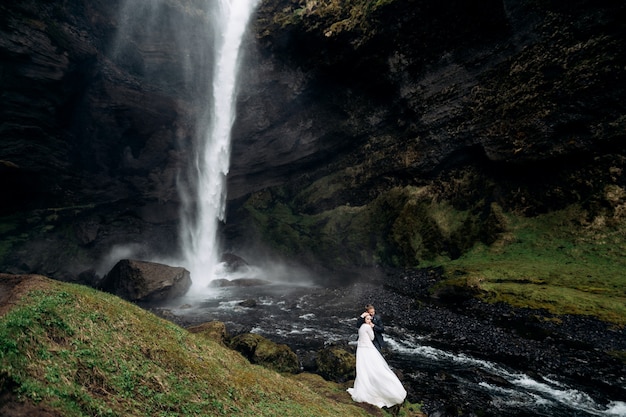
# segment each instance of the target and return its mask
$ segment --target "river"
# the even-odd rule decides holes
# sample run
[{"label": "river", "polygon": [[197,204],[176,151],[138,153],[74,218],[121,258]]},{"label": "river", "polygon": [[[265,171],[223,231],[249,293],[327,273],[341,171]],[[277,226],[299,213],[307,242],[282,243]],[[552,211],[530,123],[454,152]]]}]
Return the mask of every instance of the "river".
[{"label": "river", "polygon": [[[388,349],[385,355],[390,365],[401,373],[403,383],[407,389],[409,401],[422,403],[425,411],[431,415],[445,416],[449,415],[470,416],[475,415],[509,417],[534,416],[559,417],[626,416],[626,398],[619,396],[626,391],[623,381],[606,381],[615,388],[611,390],[578,385],[570,379],[557,374],[547,365],[545,373],[529,371],[528,366],[502,363],[488,358],[489,352],[478,357],[451,342],[447,346],[434,331],[423,331],[411,318],[426,309],[413,299],[378,283],[363,283],[331,288],[307,284],[275,283],[267,285],[213,288],[203,293],[191,294],[173,304],[163,306],[174,321],[186,326],[213,320],[225,322],[228,333],[235,334],[246,332],[258,333],[276,342],[288,344],[300,357],[330,344],[355,345],[357,336],[355,321],[365,303],[373,303],[382,315],[385,326]],[[251,308],[240,305],[247,300],[252,303]],[[446,318],[442,323],[452,323],[454,319]]]}]

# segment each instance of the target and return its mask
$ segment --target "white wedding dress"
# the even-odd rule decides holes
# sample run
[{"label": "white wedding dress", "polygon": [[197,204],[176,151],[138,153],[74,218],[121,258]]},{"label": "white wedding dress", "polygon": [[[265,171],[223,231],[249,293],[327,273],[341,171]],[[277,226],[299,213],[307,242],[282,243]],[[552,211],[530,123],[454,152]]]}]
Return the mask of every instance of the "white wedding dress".
[{"label": "white wedding dress", "polygon": [[403,403],[407,393],[402,384],[395,374],[389,367],[387,363],[381,354],[373,344],[374,334],[372,327],[365,323],[360,326],[358,333],[359,334],[356,355],[356,376],[353,387],[346,390],[351,394],[353,400],[357,402],[364,402],[375,405],[379,407],[391,407],[394,405]]}]

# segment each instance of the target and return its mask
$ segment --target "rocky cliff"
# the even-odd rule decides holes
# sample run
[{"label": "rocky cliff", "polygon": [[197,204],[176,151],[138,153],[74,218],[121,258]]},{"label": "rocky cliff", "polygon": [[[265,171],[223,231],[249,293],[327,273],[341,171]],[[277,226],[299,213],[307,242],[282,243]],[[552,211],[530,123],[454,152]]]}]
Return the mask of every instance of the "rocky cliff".
[{"label": "rocky cliff", "polygon": [[[370,1],[264,0],[260,4],[247,46],[246,64],[233,137],[228,216],[223,232],[227,248],[241,252],[260,247],[313,266],[323,264],[334,269],[367,266],[413,266],[442,257],[453,260],[478,243],[492,245],[507,228],[504,215],[532,216],[573,205],[583,206],[587,222],[601,215],[623,223],[626,114],[625,6],[620,1],[454,1],[386,0]],[[207,90],[207,64],[204,40],[211,36],[209,15],[200,1],[158,2],[160,10],[130,11],[122,1],[40,2],[35,0],[0,6],[1,108],[0,174],[3,183],[1,267],[7,272],[36,272],[67,280],[93,280],[115,262],[115,247],[138,257],[171,256],[177,252],[178,199],[177,182],[192,159],[188,152],[197,134],[200,103]],[[120,30],[129,15],[145,18]]]},{"label": "rocky cliff", "polygon": [[[166,256],[176,251],[179,200],[177,182],[185,173],[191,157],[188,152],[196,134],[199,104],[206,96],[209,76],[205,44],[212,44],[208,13],[202,2],[128,2],[115,1],[21,2],[0,5],[0,45],[2,100],[0,115],[2,126],[2,142],[0,146],[0,174],[4,186],[1,206],[3,245],[0,256],[3,271],[36,271],[63,280],[95,280],[124,255],[137,257]],[[181,63],[197,70],[183,70]],[[180,30],[182,23],[188,30]]]},{"label": "rocky cliff", "polygon": [[454,259],[478,243],[492,245],[507,228],[503,215],[533,216],[573,205],[582,205],[582,223],[601,215],[622,223],[623,197],[613,198],[614,190],[624,190],[625,77],[623,5],[618,2],[452,1],[303,1],[263,1],[255,26],[257,44],[241,99],[229,184],[232,202],[227,231],[240,238],[250,238],[250,229],[258,230],[262,240],[294,256],[339,266],[376,265],[412,266],[438,258]]}]

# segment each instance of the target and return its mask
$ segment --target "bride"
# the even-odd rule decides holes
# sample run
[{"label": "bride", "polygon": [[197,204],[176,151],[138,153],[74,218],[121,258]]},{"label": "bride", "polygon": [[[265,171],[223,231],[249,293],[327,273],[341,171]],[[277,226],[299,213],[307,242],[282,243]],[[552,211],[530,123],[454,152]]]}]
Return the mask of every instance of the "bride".
[{"label": "bride", "polygon": [[356,376],[353,388],[346,389],[351,395],[353,400],[357,402],[365,402],[381,407],[391,407],[397,404],[403,403],[407,393],[399,379],[389,367],[387,363],[381,354],[372,343],[374,338],[373,325],[371,316],[367,315],[364,322],[360,327],[358,333],[358,341],[356,355]]}]

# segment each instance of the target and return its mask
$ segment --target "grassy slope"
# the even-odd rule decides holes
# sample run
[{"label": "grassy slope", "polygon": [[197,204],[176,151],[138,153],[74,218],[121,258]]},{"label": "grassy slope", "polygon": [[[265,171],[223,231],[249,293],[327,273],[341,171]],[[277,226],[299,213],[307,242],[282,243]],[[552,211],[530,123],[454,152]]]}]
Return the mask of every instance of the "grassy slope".
[{"label": "grassy slope", "polygon": [[626,324],[626,261],[623,255],[626,251],[626,225],[622,222],[611,223],[611,219],[597,218],[590,222],[580,221],[584,217],[579,208],[573,206],[565,210],[531,218],[509,216],[508,230],[497,243],[489,247],[478,246],[457,260],[442,262],[449,277],[447,283],[457,285],[468,285],[482,290],[482,297],[489,301],[503,301],[519,307],[543,308],[553,313],[591,315],[622,326]]},{"label": "grassy slope", "polygon": [[212,341],[191,333],[118,298],[81,286],[56,282],[42,278],[36,289],[29,291],[0,321],[0,388],[15,386],[20,397],[56,410],[63,416],[248,416],[361,416],[372,415],[353,404],[343,387],[323,388],[335,392],[334,398],[324,397],[312,391],[310,385],[249,363],[241,355]]}]

